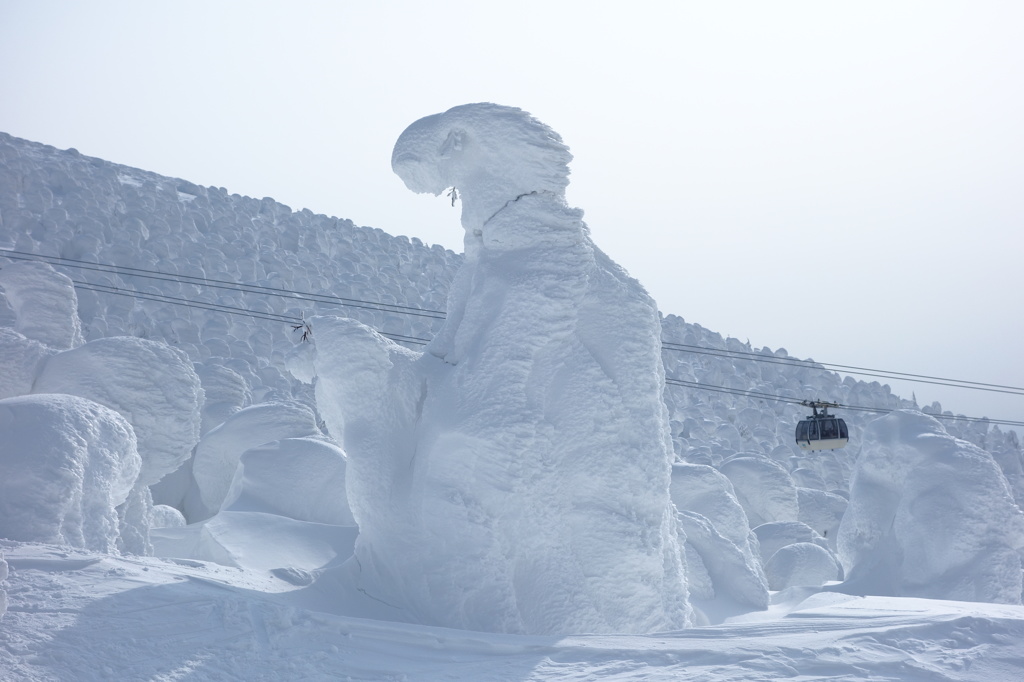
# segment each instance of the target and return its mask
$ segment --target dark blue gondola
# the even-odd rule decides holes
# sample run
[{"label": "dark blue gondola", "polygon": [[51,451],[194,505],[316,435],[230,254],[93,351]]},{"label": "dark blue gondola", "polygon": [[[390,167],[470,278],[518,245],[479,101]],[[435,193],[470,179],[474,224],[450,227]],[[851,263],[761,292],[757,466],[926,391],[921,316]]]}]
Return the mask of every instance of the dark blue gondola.
[{"label": "dark blue gondola", "polygon": [[847,425],[843,419],[827,413],[829,407],[838,407],[838,404],[819,401],[804,401],[803,405],[811,407],[814,413],[798,423],[796,429],[796,443],[804,451],[828,450],[843,448],[848,443],[849,437]]}]

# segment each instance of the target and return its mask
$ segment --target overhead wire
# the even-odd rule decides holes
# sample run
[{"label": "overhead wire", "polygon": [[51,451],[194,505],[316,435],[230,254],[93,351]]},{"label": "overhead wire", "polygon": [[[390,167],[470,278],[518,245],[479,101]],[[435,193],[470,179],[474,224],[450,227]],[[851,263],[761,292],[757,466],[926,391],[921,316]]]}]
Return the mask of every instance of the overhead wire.
[{"label": "overhead wire", "polygon": [[101,263],[61,257],[40,255],[7,249],[0,249],[0,253],[13,260],[28,261],[38,261],[108,274],[116,274],[162,281],[200,285],[246,293],[262,294],[349,307],[360,308],[440,319],[445,319],[445,312],[395,304],[368,301],[325,294],[298,291],[253,284],[234,282],[190,275]]},{"label": "overhead wire", "polygon": [[[245,316],[293,325],[300,325],[305,323],[303,318],[261,312],[227,305],[193,301],[173,296],[143,292],[126,291],[112,286],[73,281],[76,285],[86,289],[108,293],[130,296],[143,299]],[[708,391],[738,395],[757,399],[768,400],[798,405],[804,405],[806,401],[758,391],[738,389],[693,381],[669,378],[665,378],[666,385],[693,388]],[[933,415],[936,418],[961,421],[1024,427],[1024,421],[969,417],[961,415]],[[428,344],[429,340],[418,337],[378,331],[381,335],[396,341],[424,345]],[[893,411],[889,409],[843,404],[836,406],[848,410],[885,414]]]},{"label": "overhead wire", "polygon": [[127,290],[112,285],[72,280],[76,288],[92,291],[133,297],[134,298],[218,312],[243,315],[256,319],[261,319],[269,321],[290,324],[301,322],[302,318],[254,310],[221,304],[176,297],[165,294]]},{"label": "overhead wire", "polygon": [[[9,257],[15,260],[36,260],[43,259],[47,262],[112,274],[122,274],[179,283],[189,283],[242,292],[277,296],[312,302],[327,303],[374,310],[444,319],[447,313],[440,310],[301,291],[174,273],[54,256],[49,256],[10,249],[0,249],[2,253],[15,255]],[[882,378],[912,380],[916,383],[934,383],[960,388],[971,388],[1024,395],[1024,387],[1013,386],[941,377],[786,357],[770,356],[757,352],[715,348],[675,342],[663,341],[663,347],[667,350],[702,354],[776,364],[792,365]]]},{"label": "overhead wire", "polygon": [[794,398],[789,398],[777,395],[757,391],[733,388],[700,382],[669,378],[665,379],[666,384],[695,388],[717,392],[741,395],[749,397],[801,405],[804,401]]},{"label": "overhead wire", "polygon": [[[800,405],[804,405],[807,401],[751,390],[739,389],[693,381],[665,378],[666,384],[686,387],[759,399]],[[982,417],[972,417],[961,415],[925,413],[933,417],[940,419],[978,423],[1024,427],[1024,421],[997,419]],[[847,410],[887,414],[895,410],[887,408],[879,408],[856,405],[842,404],[836,403],[835,407]]]},{"label": "overhead wire", "polygon": [[[113,286],[72,280],[76,287],[99,292],[125,296],[158,302],[229,314],[246,316],[251,318],[292,325],[303,325],[307,322],[304,318],[270,313],[232,306],[205,302],[162,294],[126,290]],[[430,341],[423,338],[375,330],[383,336],[394,340],[422,345],[426,345]]]},{"label": "overhead wire", "polygon": [[830,371],[841,371],[845,373],[882,378],[906,380],[914,382],[1017,395],[1024,395],[1024,387],[1019,387],[938,377],[933,376],[882,370],[793,358],[770,356],[750,351],[738,351],[726,349],[716,349],[700,346],[663,341],[663,348],[673,351],[695,353],[735,359],[744,359],[766,363],[805,367],[812,369],[824,369]]},{"label": "overhead wire", "polygon": [[[36,261],[110,274],[133,276],[177,283],[186,283],[239,292],[276,296],[304,301],[440,319],[447,317],[443,311],[291,290],[139,268],[24,252],[0,247],[0,253],[13,260]],[[714,348],[663,341],[662,346],[664,350],[708,355],[728,359],[738,359],[893,379],[1019,395],[1024,395],[1024,388],[1004,385],[945,378],[784,357],[767,356],[763,353]],[[112,285],[73,280],[76,285],[87,290],[135,297],[140,299],[192,307],[294,325],[305,324],[304,318],[290,316],[148,292],[128,291]],[[741,394],[768,400],[801,404],[802,400],[675,379],[666,379],[666,383],[712,391]],[[951,419],[1024,426],[1024,422],[983,418],[933,415]],[[424,345],[430,342],[426,339],[391,333],[379,333],[396,341]],[[845,409],[884,413],[890,410],[844,405]]]}]

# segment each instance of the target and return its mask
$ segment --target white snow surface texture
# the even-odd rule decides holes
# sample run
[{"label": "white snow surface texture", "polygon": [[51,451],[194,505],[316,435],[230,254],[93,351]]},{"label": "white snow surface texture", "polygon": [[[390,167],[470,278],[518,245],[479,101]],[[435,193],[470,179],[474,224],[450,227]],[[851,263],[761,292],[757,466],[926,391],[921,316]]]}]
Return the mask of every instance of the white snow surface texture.
[{"label": "white snow surface texture", "polygon": [[660,323],[655,304],[639,284],[593,246],[580,212],[565,204],[568,151],[554,132],[521,110],[488,104],[462,106],[415,122],[398,138],[392,166],[411,189],[438,194],[454,184],[460,192],[467,255],[449,294],[447,321],[423,353],[412,353],[356,323],[315,318],[317,404],[350,456],[350,502],[361,531],[356,546],[360,585],[371,596],[410,610],[416,621],[461,628],[541,634],[572,632],[646,632],[684,627],[689,616],[684,568],[669,489],[673,457],[660,356]]},{"label": "white snow surface texture", "polygon": [[[658,322],[653,301],[590,242],[580,214],[562,201],[569,155],[556,134],[516,109],[473,105],[415,123],[396,147],[395,169],[415,191],[459,190],[466,238],[466,256],[339,220],[0,135],[0,537],[0,680],[133,679],[709,679],[1022,679],[1024,673],[1024,607],[1019,605],[1024,458],[1015,435],[984,424],[932,420],[884,386],[841,377],[818,366],[752,362],[734,351],[787,359],[785,349],[755,348],[669,314]],[[803,453],[793,443],[793,428],[805,411],[789,404],[662,384],[668,378],[770,394],[903,410],[887,417],[847,412],[852,443],[841,451]],[[644,636],[578,632],[682,627],[702,626]],[[311,319],[313,343],[302,343],[289,320]],[[716,352],[657,351],[659,338]],[[479,629],[551,634],[485,634]],[[951,416],[935,403],[922,412]]]}]

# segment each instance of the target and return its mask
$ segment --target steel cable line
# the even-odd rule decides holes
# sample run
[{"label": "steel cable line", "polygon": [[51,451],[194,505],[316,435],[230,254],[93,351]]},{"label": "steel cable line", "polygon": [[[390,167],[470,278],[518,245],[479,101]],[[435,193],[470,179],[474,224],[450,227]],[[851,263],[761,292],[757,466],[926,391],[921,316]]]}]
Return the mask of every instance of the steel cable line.
[{"label": "steel cable line", "polygon": [[794,398],[788,398],[774,394],[765,393],[757,391],[738,389],[699,382],[686,380],[674,379],[666,377],[666,384],[732,394],[793,404],[802,405],[804,401]]},{"label": "steel cable line", "polygon": [[[108,285],[72,280],[77,288],[99,292],[125,296],[157,302],[165,303],[215,312],[237,315],[295,326],[306,324],[305,318],[282,315],[221,304],[204,302],[162,294],[132,291]],[[379,331],[377,332],[383,336],[394,340],[423,345],[428,344],[429,340],[411,336]]]},{"label": "steel cable line", "polygon": [[72,280],[77,288],[98,292],[128,296],[139,299],[167,303],[216,312],[244,315],[250,317],[279,323],[294,324],[303,322],[302,318],[248,309],[229,305],[176,297],[164,294],[126,290],[112,285]]},{"label": "steel cable line", "polygon": [[908,380],[917,383],[923,383],[1017,395],[1024,395],[1024,388],[1011,386],[978,382],[867,368],[801,359],[770,356],[748,351],[736,351],[725,349],[716,349],[700,346],[663,341],[663,347],[667,350],[709,355],[731,359],[743,359],[790,366],[800,366],[812,369],[835,371],[842,371],[846,373],[883,378]]},{"label": "steel cable line", "polygon": [[[665,378],[665,384],[730,394],[798,405],[803,405],[805,401],[797,399],[760,392],[702,383],[694,381]],[[923,413],[935,418],[976,423],[997,424],[1011,426],[1024,427],[1024,421],[1020,421],[967,416]],[[884,408],[877,408],[854,405],[836,404],[837,408],[848,410],[886,414],[890,413],[895,410]]]},{"label": "steel cable line", "polygon": [[327,304],[366,309],[438,319],[444,319],[446,315],[442,312],[408,306],[340,297],[327,294],[321,294],[268,287],[261,285],[241,283],[180,274],[58,257],[32,254],[13,250],[0,249],[0,253],[13,260],[44,262],[53,265],[59,265],[109,274],[123,275],[183,284],[195,284],[245,293],[269,295]]},{"label": "steel cable line", "polygon": [[[305,325],[305,318],[270,313],[221,304],[198,301],[162,294],[124,290],[115,286],[72,280],[76,287],[99,292],[127,296],[135,298],[190,307],[208,311],[247,316],[252,318],[293,325]],[[693,381],[665,377],[666,385],[677,386],[730,394],[797,405],[805,405],[804,400],[751,390],[738,389]],[[1024,427],[1024,421],[932,414],[934,418],[971,422]],[[377,331],[383,336],[396,341],[424,345],[430,342],[426,339],[405,335]],[[874,408],[862,406],[838,404],[835,407],[850,410],[886,414],[893,410],[883,408]]]},{"label": "steel cable line", "polygon": [[[41,258],[48,263],[112,274],[122,274],[178,283],[188,283],[241,292],[284,297],[318,303],[324,303],[399,314],[407,314],[443,320],[447,315],[442,311],[305,292],[172,273],[52,256],[48,256],[8,249],[0,249],[1,254],[16,254],[8,257],[14,260],[37,260]],[[1024,388],[1011,386],[860,367],[792,358],[782,358],[749,351],[736,351],[663,341],[662,346],[665,350],[702,354],[729,359],[740,359],[827,371],[843,371],[849,374],[899,380],[1015,395],[1024,395]],[[413,343],[427,343],[421,339]]]}]

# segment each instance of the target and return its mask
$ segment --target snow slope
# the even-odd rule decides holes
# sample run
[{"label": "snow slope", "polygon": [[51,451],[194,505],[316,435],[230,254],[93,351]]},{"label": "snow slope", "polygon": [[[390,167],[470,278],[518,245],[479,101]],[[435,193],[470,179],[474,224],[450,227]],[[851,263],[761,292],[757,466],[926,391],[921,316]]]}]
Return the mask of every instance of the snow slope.
[{"label": "snow slope", "polygon": [[[784,397],[819,398],[889,409],[916,407],[883,387],[810,367],[752,362],[725,350],[784,360],[785,350],[758,349],[670,315],[661,319],[661,339],[698,348],[657,352],[655,308],[588,240],[578,212],[551,199],[567,182],[551,132],[532,157],[478,145],[470,125],[440,136],[428,125],[413,137],[441,144],[444,171],[434,178],[423,155],[394,158],[412,188],[442,191],[449,180],[465,195],[466,256],[324,217],[0,135],[0,340],[0,395],[15,411],[62,411],[76,418],[0,422],[8,494],[4,520],[50,518],[58,503],[43,495],[56,480],[23,464],[27,451],[82,464],[68,495],[85,503],[46,527],[0,544],[0,679],[774,679],[782,677],[853,679],[1017,679],[1022,676],[1019,541],[997,531],[1024,494],[1024,460],[1015,436],[985,424],[931,423],[927,429],[886,430],[865,413],[849,413],[852,446],[837,452],[802,453],[791,436],[803,409],[757,397],[668,385],[660,408],[647,389],[637,392],[641,428],[627,438],[632,452],[658,452],[645,466],[600,449],[608,439],[566,438],[573,416],[600,414],[583,392],[558,394],[560,357],[573,359],[583,377],[592,358],[610,378],[645,367],[634,382],[660,385],[659,377]],[[441,619],[428,599],[420,610],[381,601],[358,580],[357,547],[377,544],[405,579],[376,574],[375,586],[393,590],[430,561],[401,565],[403,547],[440,560],[441,576],[474,580],[502,571],[458,558],[490,546],[452,518],[393,498],[412,477],[396,474],[411,442],[435,466],[428,474],[466,500],[476,492],[485,500],[477,529],[514,543],[513,557],[526,600],[542,606],[566,556],[587,556],[581,571],[636,567],[613,537],[649,527],[657,553],[676,542],[698,628],[640,635],[586,635],[584,631],[649,630],[631,614],[603,622],[556,620],[546,636],[492,634],[401,623],[410,620],[495,630],[494,621]],[[531,286],[530,273],[547,273],[551,292],[574,290],[566,274],[581,266],[599,293],[602,279],[646,312],[597,325],[624,333],[575,348],[553,331],[571,317],[579,327],[565,338],[587,339],[588,306],[568,304],[537,322],[528,315],[559,300]],[[482,434],[554,456],[579,443],[581,464],[594,452],[600,467],[556,472],[526,466],[548,480],[541,494],[506,495],[509,477],[492,445],[467,473],[468,437]],[[459,151],[509,172],[513,195],[494,205],[494,178],[446,165]],[[908,572],[894,565],[876,581],[854,580],[895,544],[925,563]],[[971,510],[978,500],[994,501],[979,512],[932,524],[917,502],[947,498]],[[520,382],[515,353],[547,335],[554,353],[532,350],[537,371]],[[900,537],[848,542],[887,514],[900,520]],[[528,434],[531,400],[546,393],[553,431]],[[618,531],[600,523],[600,496],[626,504]],[[634,578],[590,576],[599,600]],[[922,475],[905,477],[885,462],[891,457],[911,458]],[[661,515],[671,499],[675,514],[650,523],[629,516],[646,507]],[[573,230],[574,262],[548,247]],[[548,217],[569,232],[522,231]],[[582,553],[564,552],[576,529],[588,540]],[[488,222],[508,202],[516,220]],[[874,504],[878,471],[889,507]],[[933,598],[967,597],[1011,604],[950,602]],[[964,541],[943,553],[949,527]],[[943,456],[953,463],[947,473],[929,471]],[[985,556],[1001,556],[994,582]],[[456,596],[471,586],[457,582],[441,592]],[[540,172],[545,180],[538,195],[526,195]],[[961,461],[985,475],[957,475]],[[593,352],[621,345],[623,358]],[[416,385],[433,387],[421,405]],[[920,594],[934,599],[854,594]],[[371,453],[389,453],[385,468]]]}]

